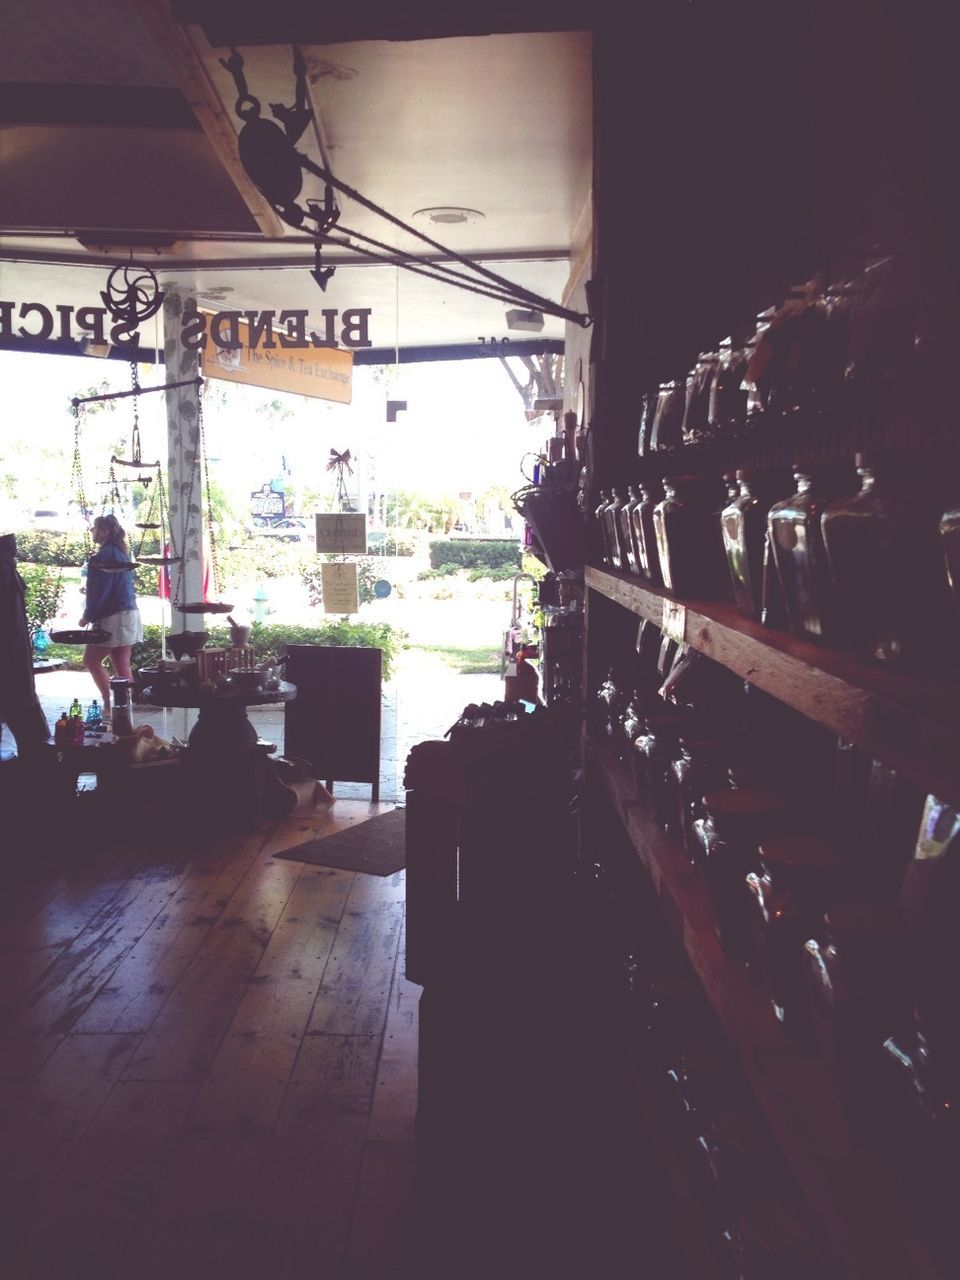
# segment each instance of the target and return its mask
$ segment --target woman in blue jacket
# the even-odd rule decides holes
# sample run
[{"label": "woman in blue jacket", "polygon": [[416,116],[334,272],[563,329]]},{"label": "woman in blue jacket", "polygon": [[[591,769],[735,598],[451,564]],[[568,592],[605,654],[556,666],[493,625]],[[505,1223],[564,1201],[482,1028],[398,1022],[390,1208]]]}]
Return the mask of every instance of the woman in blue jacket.
[{"label": "woman in blue jacket", "polygon": [[86,605],[80,626],[91,624],[110,633],[101,643],[87,645],[84,652],[84,662],[101,694],[105,719],[111,710],[110,678],[103,663],[109,658],[114,677],[132,681],[131,647],[143,639],[142,621],[136,602],[133,569],[109,568],[130,563],[131,557],[124,530],[114,515],[103,515],[93,521],[92,536],[100,548],[89,561],[86,583]]}]

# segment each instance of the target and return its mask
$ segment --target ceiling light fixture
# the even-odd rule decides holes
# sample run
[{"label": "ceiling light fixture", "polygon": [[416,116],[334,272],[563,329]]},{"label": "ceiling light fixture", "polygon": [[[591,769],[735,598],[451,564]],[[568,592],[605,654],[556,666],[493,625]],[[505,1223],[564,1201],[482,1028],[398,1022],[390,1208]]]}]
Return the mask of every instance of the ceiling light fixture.
[{"label": "ceiling light fixture", "polygon": [[435,224],[450,225],[473,223],[484,220],[485,214],[474,209],[451,206],[440,206],[420,209],[414,212],[413,218]]}]

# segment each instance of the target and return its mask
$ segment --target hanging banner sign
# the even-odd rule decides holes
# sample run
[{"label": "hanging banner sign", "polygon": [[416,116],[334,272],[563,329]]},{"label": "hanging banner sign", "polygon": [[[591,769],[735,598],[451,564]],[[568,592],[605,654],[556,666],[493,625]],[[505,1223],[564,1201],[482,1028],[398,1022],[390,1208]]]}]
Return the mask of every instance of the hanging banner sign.
[{"label": "hanging banner sign", "polygon": [[337,513],[316,514],[316,550],[321,553],[346,554],[367,554],[367,517],[362,513]]},{"label": "hanging banner sign", "polygon": [[322,562],[321,567],[321,590],[324,613],[343,615],[356,613],[359,609],[358,586],[358,569],[355,562]]},{"label": "hanging banner sign", "polygon": [[232,312],[229,327],[229,340],[232,345],[224,345],[226,338],[222,328],[217,330],[213,322],[226,313],[219,313],[202,332],[202,372],[208,377],[347,404],[351,403],[353,352],[333,347],[304,345],[292,349],[286,346],[251,345],[249,326]]}]

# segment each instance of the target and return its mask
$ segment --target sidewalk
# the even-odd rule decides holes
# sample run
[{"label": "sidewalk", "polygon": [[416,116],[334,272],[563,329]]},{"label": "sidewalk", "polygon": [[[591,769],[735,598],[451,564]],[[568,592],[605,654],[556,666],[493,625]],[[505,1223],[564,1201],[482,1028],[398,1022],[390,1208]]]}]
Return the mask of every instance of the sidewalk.
[{"label": "sidewalk", "polygon": [[[503,682],[495,675],[459,675],[437,656],[410,649],[399,654],[393,678],[382,687],[381,765],[380,796],[384,802],[404,802],[402,782],[405,760],[412,746],[421,741],[440,738],[457,719],[466,703],[493,701],[503,696]],[[61,711],[68,708],[75,696],[85,707],[96,692],[87,672],[63,670],[36,676],[36,690],[51,729]],[[248,707],[248,715],[260,738],[276,743],[281,754],[284,749],[284,716],[283,707]],[[149,724],[158,736],[170,740],[176,732],[174,715],[183,714],[139,705],[132,710],[135,724]],[[370,798],[369,784],[337,782],[333,794],[347,798]],[[0,759],[15,753],[15,746],[5,727],[0,738]]]}]

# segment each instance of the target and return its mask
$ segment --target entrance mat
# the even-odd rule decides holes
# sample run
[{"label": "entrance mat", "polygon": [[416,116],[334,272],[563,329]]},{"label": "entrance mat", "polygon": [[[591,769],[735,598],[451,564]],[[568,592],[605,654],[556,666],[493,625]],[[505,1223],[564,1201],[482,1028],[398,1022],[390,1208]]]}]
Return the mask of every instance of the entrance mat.
[{"label": "entrance mat", "polygon": [[332,834],[314,839],[274,854],[278,858],[381,876],[391,875],[405,867],[405,807],[401,807],[362,821]]}]

